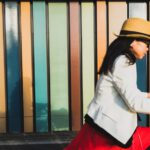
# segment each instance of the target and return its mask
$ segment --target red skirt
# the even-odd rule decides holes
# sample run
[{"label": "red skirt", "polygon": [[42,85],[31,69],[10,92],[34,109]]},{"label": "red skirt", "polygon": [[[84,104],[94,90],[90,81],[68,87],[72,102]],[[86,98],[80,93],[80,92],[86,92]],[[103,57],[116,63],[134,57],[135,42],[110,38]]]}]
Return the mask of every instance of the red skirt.
[{"label": "red skirt", "polygon": [[115,144],[114,143],[111,139],[97,131],[89,125],[90,124],[85,123],[82,128],[78,134],[73,140],[64,150],[146,150],[150,145],[150,128],[146,127],[137,127],[137,128],[133,136],[132,145],[128,148],[122,148]]}]

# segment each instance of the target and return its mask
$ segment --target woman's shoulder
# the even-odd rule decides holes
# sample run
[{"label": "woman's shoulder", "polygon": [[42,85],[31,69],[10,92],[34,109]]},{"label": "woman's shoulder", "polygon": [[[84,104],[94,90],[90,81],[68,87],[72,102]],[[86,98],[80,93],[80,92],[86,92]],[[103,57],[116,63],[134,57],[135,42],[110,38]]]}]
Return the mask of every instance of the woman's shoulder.
[{"label": "woman's shoulder", "polygon": [[126,55],[121,55],[116,58],[114,63],[129,63],[129,60]]},{"label": "woman's shoulder", "polygon": [[126,55],[122,55],[118,56],[114,62],[114,67],[119,66],[123,66],[121,67],[125,66],[124,67],[131,65],[129,60]]},{"label": "woman's shoulder", "polygon": [[131,70],[135,71],[136,67],[136,63],[132,64],[130,62],[126,55],[122,55],[118,56],[114,62],[112,70],[112,72],[124,71],[122,70],[127,71]]}]

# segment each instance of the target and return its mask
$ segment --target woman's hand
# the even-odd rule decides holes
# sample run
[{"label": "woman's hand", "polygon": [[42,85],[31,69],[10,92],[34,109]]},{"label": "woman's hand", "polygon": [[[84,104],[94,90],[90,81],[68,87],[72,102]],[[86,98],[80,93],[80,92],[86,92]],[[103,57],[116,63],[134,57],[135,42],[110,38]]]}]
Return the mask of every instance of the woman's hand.
[{"label": "woman's hand", "polygon": [[150,98],[150,92],[147,93],[147,98]]}]

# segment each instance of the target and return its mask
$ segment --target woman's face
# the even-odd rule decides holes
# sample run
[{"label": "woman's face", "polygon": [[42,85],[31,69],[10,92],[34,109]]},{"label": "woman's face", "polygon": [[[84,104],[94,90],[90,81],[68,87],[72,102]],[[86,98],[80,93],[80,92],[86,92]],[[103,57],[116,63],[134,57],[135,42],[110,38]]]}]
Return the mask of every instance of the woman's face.
[{"label": "woman's face", "polygon": [[142,59],[146,54],[149,49],[149,45],[146,43],[142,41],[140,41],[134,40],[130,45],[130,49],[131,51],[137,59]]}]

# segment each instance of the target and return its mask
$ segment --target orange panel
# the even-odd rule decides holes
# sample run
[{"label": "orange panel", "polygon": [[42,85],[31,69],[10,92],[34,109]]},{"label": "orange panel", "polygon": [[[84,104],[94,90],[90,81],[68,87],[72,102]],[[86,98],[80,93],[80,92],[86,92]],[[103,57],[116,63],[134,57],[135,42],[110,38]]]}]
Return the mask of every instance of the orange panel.
[{"label": "orange panel", "polygon": [[2,8],[2,4],[0,1],[0,68],[1,72],[0,79],[0,133],[5,132],[6,132],[6,103],[5,88],[5,77],[4,62],[4,46],[3,31],[3,23]]},{"label": "orange panel", "polygon": [[6,131],[6,118],[0,118],[0,133],[5,133]]},{"label": "orange panel", "polygon": [[107,25],[106,20],[106,2],[97,2],[97,65],[98,63],[97,67],[97,71],[99,71],[101,65],[106,52],[107,43],[106,39],[107,41],[107,34],[106,29]]},{"label": "orange panel", "polygon": [[[33,83],[32,74],[32,63],[31,59],[32,59],[31,53],[32,55],[31,48],[31,29],[30,12],[30,2],[21,2],[21,30],[22,38],[21,36],[22,44],[22,64],[23,88],[23,97],[24,115],[24,131],[27,132],[31,132],[33,131],[33,105],[32,107],[33,101],[33,92],[32,81]],[[32,118],[28,123],[28,118],[30,118],[28,117]]]},{"label": "orange panel", "polygon": [[119,34],[122,24],[124,21],[125,20],[127,19],[127,3],[125,2],[109,2],[109,45],[116,37],[113,33]]},{"label": "orange panel", "polygon": [[79,24],[80,17],[79,19],[80,13],[80,7],[78,2],[70,2],[70,43],[71,67],[71,114],[72,130],[79,130],[81,126],[81,107],[80,86],[80,40],[79,42],[80,38],[79,31],[80,33]]},{"label": "orange panel", "polygon": [[32,116],[30,117],[24,117],[24,130],[25,132],[29,132],[33,131],[33,117]]}]

